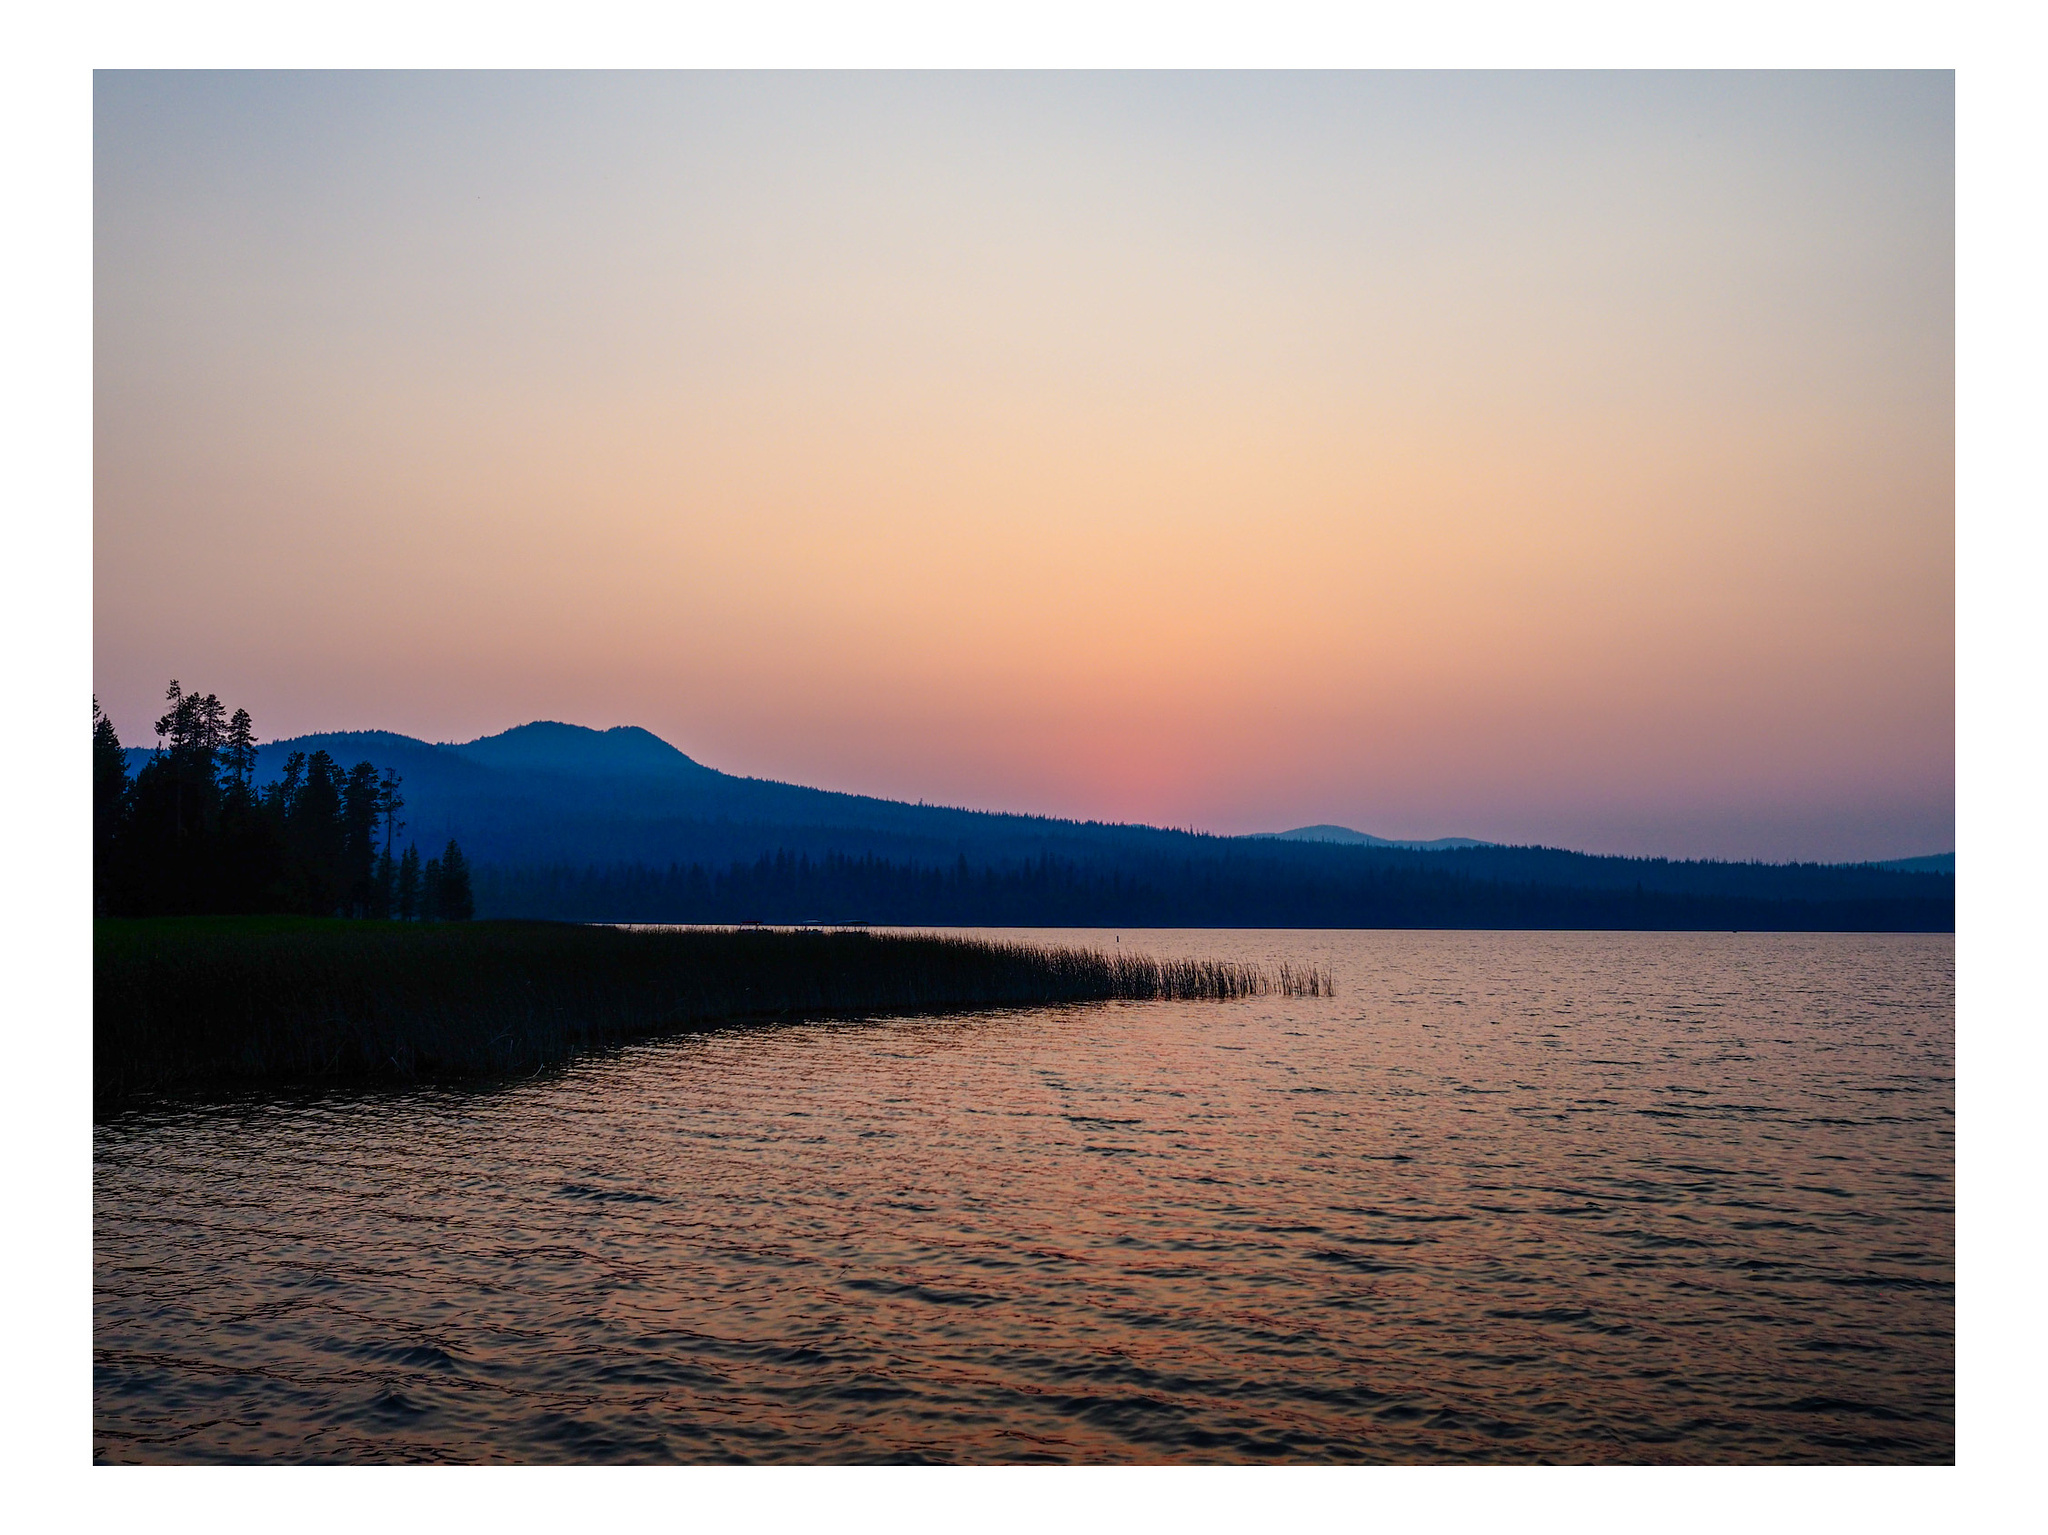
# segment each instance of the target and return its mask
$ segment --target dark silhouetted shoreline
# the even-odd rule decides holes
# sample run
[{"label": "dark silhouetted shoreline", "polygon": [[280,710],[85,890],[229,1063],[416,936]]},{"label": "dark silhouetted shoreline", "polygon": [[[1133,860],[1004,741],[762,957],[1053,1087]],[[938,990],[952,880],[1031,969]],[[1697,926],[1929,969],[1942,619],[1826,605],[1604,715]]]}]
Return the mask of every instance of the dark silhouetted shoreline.
[{"label": "dark silhouetted shoreline", "polygon": [[932,935],[763,931],[638,931],[537,922],[434,924],[263,917],[251,918],[99,919],[95,925],[95,1098],[110,1103],[152,1094],[278,1082],[403,1081],[523,1074],[589,1050],[650,1034],[736,1021],[1034,1006],[1110,1000],[1233,998],[1279,990],[1326,992],[1328,979],[1313,969],[1270,977],[1254,966]]}]

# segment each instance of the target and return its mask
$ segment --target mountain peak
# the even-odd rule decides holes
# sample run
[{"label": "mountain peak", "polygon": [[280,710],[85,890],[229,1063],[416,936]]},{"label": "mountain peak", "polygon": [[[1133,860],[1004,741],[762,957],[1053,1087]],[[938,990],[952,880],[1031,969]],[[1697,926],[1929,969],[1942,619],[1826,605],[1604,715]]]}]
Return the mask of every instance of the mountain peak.
[{"label": "mountain peak", "polygon": [[555,721],[535,721],[465,743],[453,743],[444,748],[481,765],[556,773],[645,776],[701,775],[713,772],[652,733],[638,726],[618,726],[603,730]]}]

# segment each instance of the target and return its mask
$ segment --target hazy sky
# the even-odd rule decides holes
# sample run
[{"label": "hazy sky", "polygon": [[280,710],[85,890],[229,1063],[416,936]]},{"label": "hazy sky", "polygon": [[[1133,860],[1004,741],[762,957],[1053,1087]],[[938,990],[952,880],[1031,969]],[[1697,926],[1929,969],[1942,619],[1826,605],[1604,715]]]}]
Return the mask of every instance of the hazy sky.
[{"label": "hazy sky", "polygon": [[1953,92],[1951,75],[100,75],[96,86],[96,690],[129,743],[145,745],[168,677],[250,708],[263,736],[368,726],[461,740],[536,718],[644,726],[725,770],[910,799],[1249,832],[1331,820],[1388,836],[1456,834],[1623,852],[1837,859],[1942,851],[1954,843]]}]

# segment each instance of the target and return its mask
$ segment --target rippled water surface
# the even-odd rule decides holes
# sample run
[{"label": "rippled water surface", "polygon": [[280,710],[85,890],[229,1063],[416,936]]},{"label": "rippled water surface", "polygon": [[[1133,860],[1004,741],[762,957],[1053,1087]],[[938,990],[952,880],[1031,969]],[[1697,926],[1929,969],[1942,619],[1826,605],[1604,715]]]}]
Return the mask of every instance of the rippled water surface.
[{"label": "rippled water surface", "polygon": [[[1326,965],[1338,996],[751,1027],[645,1044],[509,1087],[262,1099],[121,1116],[95,1131],[95,1453],[102,1461],[1939,1461],[1953,1459],[1953,940],[1948,936],[1160,932],[1122,935],[1150,952]],[[1111,933],[1032,935],[1113,945]]]}]

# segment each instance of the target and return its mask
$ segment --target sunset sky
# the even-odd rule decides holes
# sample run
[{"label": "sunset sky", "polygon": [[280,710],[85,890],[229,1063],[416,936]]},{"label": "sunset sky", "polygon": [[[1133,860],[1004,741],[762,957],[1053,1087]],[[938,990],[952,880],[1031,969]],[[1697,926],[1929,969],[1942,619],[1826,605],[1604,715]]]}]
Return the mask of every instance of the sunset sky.
[{"label": "sunset sky", "polygon": [[99,73],[95,93],[95,689],[128,743],[146,745],[169,677],[250,708],[264,737],[366,727],[458,741],[537,718],[644,726],[719,769],[896,798],[1243,832],[1335,821],[1385,836],[1461,835],[1634,854],[1851,860],[1954,846],[1954,100],[1951,74],[1713,75],[240,75]]}]

